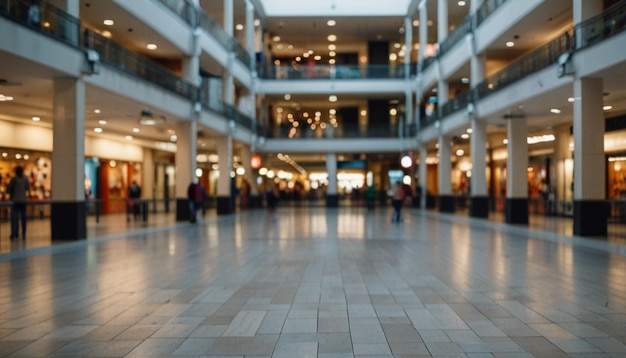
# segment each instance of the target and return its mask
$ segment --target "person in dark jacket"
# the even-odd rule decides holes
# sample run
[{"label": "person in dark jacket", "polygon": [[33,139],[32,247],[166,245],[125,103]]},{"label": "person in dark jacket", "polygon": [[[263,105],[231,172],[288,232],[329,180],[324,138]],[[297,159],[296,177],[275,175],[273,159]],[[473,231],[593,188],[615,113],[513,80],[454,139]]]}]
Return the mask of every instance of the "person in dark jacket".
[{"label": "person in dark jacket", "polygon": [[18,230],[19,226],[18,224],[21,218],[22,234],[22,239],[25,239],[26,227],[26,211],[29,187],[29,180],[24,174],[24,169],[20,166],[15,167],[15,176],[10,181],[7,191],[13,204],[12,203],[11,218],[11,232],[10,239],[13,240],[18,238]]}]

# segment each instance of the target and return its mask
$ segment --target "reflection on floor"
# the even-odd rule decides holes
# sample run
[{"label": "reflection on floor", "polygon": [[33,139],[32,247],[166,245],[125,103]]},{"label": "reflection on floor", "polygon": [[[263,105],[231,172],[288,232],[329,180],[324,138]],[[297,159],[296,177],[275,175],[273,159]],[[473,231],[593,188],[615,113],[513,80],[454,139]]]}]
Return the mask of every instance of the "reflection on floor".
[{"label": "reflection on floor", "polygon": [[175,223],[172,217],[159,218],[156,225],[113,220],[89,231],[92,239],[31,249],[23,247],[0,256],[0,356],[29,357],[45,356],[124,357],[318,357],[322,358],[463,356],[468,357],[525,357],[626,356],[626,252],[623,245],[605,241],[566,237],[556,230],[550,232],[489,221],[408,209],[401,223],[391,223],[391,210],[382,208],[369,212],[362,208],[280,208],[272,218],[262,209],[221,217],[210,215],[200,224]]}]

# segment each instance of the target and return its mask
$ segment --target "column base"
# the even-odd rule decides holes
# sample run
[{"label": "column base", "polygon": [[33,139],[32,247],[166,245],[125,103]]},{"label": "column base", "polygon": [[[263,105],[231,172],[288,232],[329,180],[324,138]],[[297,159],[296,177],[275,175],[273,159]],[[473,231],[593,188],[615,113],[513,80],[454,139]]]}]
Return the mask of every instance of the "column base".
[{"label": "column base", "polygon": [[189,221],[191,215],[189,207],[189,200],[185,198],[177,198],[176,201],[176,221]]},{"label": "column base", "polygon": [[487,218],[489,214],[489,197],[485,196],[472,196],[470,199],[470,208],[469,213],[471,217],[482,218]]},{"label": "column base", "polygon": [[440,195],[439,198],[439,212],[446,213],[453,213],[455,210],[455,201],[453,196],[451,195]]},{"label": "column base", "polygon": [[434,209],[436,206],[436,197],[432,195],[428,194],[426,196],[426,208],[429,209]]},{"label": "column base", "polygon": [[[76,202],[52,202],[51,207],[50,223],[51,229],[51,240],[56,241],[79,240],[86,239],[87,235],[86,214],[86,203],[83,201],[78,201]],[[26,235],[28,235],[28,227],[27,225]]]},{"label": "column base", "polygon": [[528,198],[506,198],[505,205],[505,222],[509,224],[528,224],[529,215],[528,210]]},{"label": "column base", "polygon": [[234,212],[234,208],[233,201],[231,197],[232,196],[218,196],[217,199],[217,214],[220,215],[226,215],[231,214]]},{"label": "column base", "polygon": [[328,195],[327,193],[326,198],[326,207],[335,208],[339,206],[339,196],[335,194],[333,195]]},{"label": "column base", "polygon": [[412,199],[412,207],[417,208],[421,208],[421,197],[419,196],[413,196]]},{"label": "column base", "polygon": [[609,206],[607,202],[602,200],[574,200],[573,226],[573,233],[577,236],[607,236],[607,221],[609,214]]}]

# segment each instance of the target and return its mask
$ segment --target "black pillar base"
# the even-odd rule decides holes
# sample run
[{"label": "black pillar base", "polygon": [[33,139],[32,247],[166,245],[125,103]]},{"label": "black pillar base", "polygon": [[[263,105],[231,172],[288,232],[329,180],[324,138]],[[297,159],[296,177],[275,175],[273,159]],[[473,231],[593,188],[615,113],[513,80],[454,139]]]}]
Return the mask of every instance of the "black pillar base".
[{"label": "black pillar base", "polygon": [[435,196],[428,194],[427,193],[426,200],[426,208],[428,209],[432,209],[436,207],[436,200]]},{"label": "black pillar base", "polygon": [[249,201],[249,208],[254,209],[262,208],[263,204],[263,200],[262,196],[258,195],[256,196],[250,196]]},{"label": "black pillar base", "polygon": [[446,213],[453,213],[455,210],[455,206],[454,197],[451,195],[440,195],[439,198],[439,212]]},{"label": "black pillar base", "polygon": [[421,208],[421,197],[419,196],[413,196],[412,199],[412,206],[415,208]]},{"label": "black pillar base", "polygon": [[[86,239],[87,235],[86,216],[86,204],[83,200],[78,202],[53,202],[51,205],[51,214],[50,218],[51,232],[51,237],[52,241],[56,241],[79,240]],[[28,226],[25,234],[28,235]]]},{"label": "black pillar base", "polygon": [[573,233],[577,236],[607,236],[607,221],[609,214],[609,206],[607,202],[600,200],[574,200],[573,226]]},{"label": "black pillar base", "polygon": [[191,215],[189,205],[189,200],[185,198],[185,199],[181,198],[177,198],[176,201],[176,221],[189,221]]},{"label": "black pillar base", "polygon": [[505,222],[509,224],[528,224],[529,215],[528,210],[528,198],[506,198],[505,205]]},{"label": "black pillar base", "polygon": [[233,201],[231,196],[218,196],[217,199],[217,214],[220,215],[224,215],[231,214],[234,212],[234,208]]},{"label": "black pillar base", "polygon": [[489,214],[489,198],[486,196],[474,196],[470,198],[470,209],[469,213],[471,217],[482,218],[487,218]]},{"label": "black pillar base", "polygon": [[335,194],[336,195],[331,195],[327,194],[326,197],[326,207],[330,207],[335,208],[339,206],[339,196]]}]

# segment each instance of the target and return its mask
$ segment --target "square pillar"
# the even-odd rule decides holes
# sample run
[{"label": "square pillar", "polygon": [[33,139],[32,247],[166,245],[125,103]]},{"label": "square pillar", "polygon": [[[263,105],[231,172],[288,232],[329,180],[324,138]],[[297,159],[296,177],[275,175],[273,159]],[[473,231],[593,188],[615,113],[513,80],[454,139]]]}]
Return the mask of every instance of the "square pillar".
[{"label": "square pillar", "polygon": [[528,173],[527,175],[528,161],[527,124],[525,117],[520,119],[509,119],[507,123],[508,143],[507,174],[507,195],[505,205],[505,219],[506,223],[515,224],[528,224]]}]

